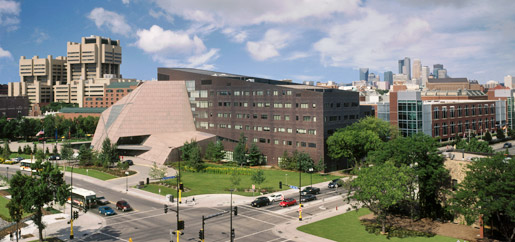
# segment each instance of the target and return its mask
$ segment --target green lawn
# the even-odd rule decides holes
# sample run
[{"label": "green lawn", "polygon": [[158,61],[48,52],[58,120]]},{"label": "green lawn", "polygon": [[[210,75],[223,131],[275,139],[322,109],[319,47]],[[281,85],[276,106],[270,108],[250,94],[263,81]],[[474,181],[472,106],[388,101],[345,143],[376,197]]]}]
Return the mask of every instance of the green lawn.
[{"label": "green lawn", "polygon": [[369,233],[366,231],[364,226],[359,222],[359,217],[370,213],[369,209],[360,209],[358,212],[354,211],[347,212],[347,213],[323,220],[299,227],[298,230],[307,233],[321,237],[341,242],[369,241],[376,242],[394,242],[398,241],[405,242],[457,242],[456,238],[445,237],[437,235],[433,237],[420,237],[396,238],[388,238],[384,235],[377,235]]},{"label": "green lawn", "polygon": [[21,157],[25,159],[30,159],[31,157],[31,155],[29,154],[25,154],[11,153],[9,157],[10,159],[14,158]]},{"label": "green lawn", "polygon": [[[118,177],[104,172],[93,169],[74,168],[73,171],[75,173],[89,176],[102,180],[107,180],[115,178],[117,178]],[[66,171],[71,171],[71,169],[70,167],[66,167]],[[64,167],[59,167],[60,170],[64,169],[62,168]]]},{"label": "green lawn", "polygon": [[[5,196],[0,196],[0,216],[3,220],[10,221],[11,219],[8,208],[7,209],[7,204],[10,200],[4,197]],[[24,213],[22,217],[26,217],[30,215],[31,214],[28,214]]]},{"label": "green lawn", "polygon": [[[220,174],[215,174],[188,172],[182,171],[181,174],[182,175],[181,180],[187,192],[182,193],[182,196],[192,196],[202,194],[217,194],[230,193],[229,190],[232,186],[230,175]],[[285,185],[286,181],[286,177],[288,177],[288,183],[295,186],[299,185],[299,172],[264,169],[266,179],[264,183],[259,186],[256,183],[256,189],[261,188],[269,190],[269,192],[279,191],[279,181],[283,182],[283,190],[290,189]],[[233,194],[237,194],[247,196],[252,196],[253,192],[245,192],[245,189],[251,189],[252,185],[251,176],[240,175],[241,179],[240,183],[237,187],[238,191]],[[161,195],[172,194],[177,197],[176,190],[163,186],[155,184],[151,184],[142,189],[148,191],[155,193],[158,193],[159,188],[161,188]],[[313,183],[328,181],[339,177],[328,175],[322,176],[316,173],[312,175]],[[306,186],[311,184],[311,174],[302,173],[302,186]],[[176,178],[175,179],[167,180],[167,182],[175,186],[176,182]],[[254,195],[260,195],[257,191]]]}]

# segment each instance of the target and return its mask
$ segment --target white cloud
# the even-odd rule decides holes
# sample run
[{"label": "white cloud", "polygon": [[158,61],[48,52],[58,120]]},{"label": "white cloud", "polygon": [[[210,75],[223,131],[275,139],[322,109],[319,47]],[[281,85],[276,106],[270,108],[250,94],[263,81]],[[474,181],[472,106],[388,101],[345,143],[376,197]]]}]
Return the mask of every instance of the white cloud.
[{"label": "white cloud", "polygon": [[131,33],[132,29],[126,21],[124,16],[111,11],[106,10],[103,8],[94,8],[88,16],[89,19],[94,21],[97,27],[100,28],[104,26],[108,28],[111,32],[127,36]]},{"label": "white cloud", "polygon": [[122,0],[122,3],[126,5],[128,5],[130,2],[130,0]]},{"label": "white cloud", "polygon": [[180,31],[165,30],[159,26],[154,25],[149,29],[142,29],[137,31],[138,41],[134,44],[145,52],[152,55],[153,60],[170,67],[187,67],[194,68],[213,69],[214,65],[209,63],[219,58],[219,49],[212,49],[208,50],[201,39],[197,36],[190,36],[188,33]]},{"label": "white cloud", "polygon": [[275,57],[280,55],[279,50],[287,46],[289,40],[291,42],[292,35],[281,31],[277,29],[269,29],[265,34],[262,40],[256,42],[252,41],[248,41],[246,46],[248,51],[255,60],[261,61]]},{"label": "white cloud", "polygon": [[150,9],[149,11],[149,15],[156,19],[159,19],[160,17],[164,17],[168,22],[173,23],[174,21],[174,19],[172,15],[164,12],[165,11],[159,10]]},{"label": "white cloud", "polygon": [[21,10],[19,2],[8,0],[0,0],[0,25],[2,26],[6,26],[8,30],[14,30],[18,28],[19,18],[18,18]]},{"label": "white cloud", "polygon": [[49,35],[46,33],[37,28],[33,31],[32,37],[37,44],[41,44],[41,43],[49,38]]},{"label": "white cloud", "polygon": [[239,31],[232,28],[226,28],[222,30],[222,34],[223,33],[231,39],[231,41],[238,43],[242,43],[246,40],[248,36],[246,31]]},{"label": "white cloud", "polygon": [[296,51],[293,52],[289,55],[291,56],[286,57],[285,60],[293,60],[302,59],[310,56],[310,54],[306,52]]},{"label": "white cloud", "polygon": [[6,50],[4,50],[1,46],[0,48],[0,58],[12,58],[12,56],[10,52]]},{"label": "white cloud", "polygon": [[159,7],[172,14],[180,16],[188,20],[205,23],[216,24],[219,26],[242,26],[259,24],[264,23],[280,23],[293,22],[311,17],[325,19],[329,18],[333,13],[353,13],[356,8],[358,8],[360,1],[356,0],[343,1],[339,0],[311,1],[313,0],[283,0],[279,1],[273,0],[249,1],[239,1],[235,0],[225,1],[199,0],[191,0],[187,1],[177,0],[154,0]]},{"label": "white cloud", "polygon": [[143,29],[137,31],[138,40],[136,44],[138,47],[148,53],[170,52],[189,53],[195,53],[197,54],[205,51],[206,48],[202,40],[196,36],[191,37],[186,33],[179,32],[175,32],[170,30],[165,30],[159,26],[154,25],[149,29]]}]

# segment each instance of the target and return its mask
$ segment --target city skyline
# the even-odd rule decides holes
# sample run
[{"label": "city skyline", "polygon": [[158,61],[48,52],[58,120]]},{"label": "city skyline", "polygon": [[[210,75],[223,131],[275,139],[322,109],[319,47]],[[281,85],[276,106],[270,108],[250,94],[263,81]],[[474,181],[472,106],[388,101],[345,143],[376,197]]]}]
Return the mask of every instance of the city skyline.
[{"label": "city skyline", "polygon": [[[484,83],[490,80],[503,81],[504,76],[515,74],[515,66],[510,54],[515,54],[511,44],[515,38],[510,28],[515,22],[509,6],[515,6],[512,1],[494,5],[479,1],[450,3],[429,1],[418,1],[414,3],[402,0],[386,3],[379,1],[329,1],[324,3],[287,1],[279,3],[268,1],[241,4],[237,2],[219,4],[203,1],[176,2],[172,0],[157,0],[149,2],[124,0],[92,3],[83,1],[54,4],[8,0],[0,0],[0,84],[19,80],[18,67],[20,56],[31,58],[36,55],[44,58],[48,55],[66,56],[65,44],[69,41],[77,42],[83,36],[97,35],[119,40],[124,50],[123,63],[120,72],[126,78],[149,80],[155,77],[156,67],[188,67],[238,73],[275,79],[292,79],[296,82],[309,81],[348,83],[355,80],[360,67],[367,67],[372,72],[382,76],[385,71],[397,70],[399,60],[405,57],[421,59],[423,66],[431,66],[443,62],[451,77],[464,77]],[[452,14],[459,11],[460,15]]]}]

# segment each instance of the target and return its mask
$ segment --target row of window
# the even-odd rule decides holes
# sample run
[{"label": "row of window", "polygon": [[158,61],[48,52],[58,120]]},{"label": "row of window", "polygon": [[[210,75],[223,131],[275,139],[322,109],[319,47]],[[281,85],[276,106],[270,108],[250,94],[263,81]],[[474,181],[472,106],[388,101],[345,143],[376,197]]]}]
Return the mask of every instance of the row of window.
[{"label": "row of window", "polygon": [[[278,121],[282,120],[289,121],[290,119],[290,115],[278,115],[272,114],[274,115],[262,114],[261,115],[255,114],[245,114],[237,113],[235,118],[242,119],[246,118],[248,119],[252,119],[250,118],[257,119],[261,119],[266,120],[270,118],[270,119]],[[300,120],[308,122],[316,122],[317,120],[316,116],[306,116],[298,117],[300,116],[295,116],[295,120],[299,121]],[[219,118],[232,118],[232,114],[230,113],[218,113],[217,116]]]},{"label": "row of window", "polygon": [[457,106],[457,108],[453,106],[449,107],[449,110],[447,107],[443,106],[440,112],[439,107],[434,107],[433,112],[433,118],[436,119],[442,118],[446,118],[451,117],[449,118],[468,116],[483,115],[483,113],[486,115],[490,113],[493,114],[495,113],[495,104],[490,105],[486,104],[483,105],[479,104],[477,106],[475,105]]},{"label": "row of window", "polygon": [[277,90],[269,91],[271,90],[264,91],[260,90],[258,91],[234,91],[234,93],[230,91],[219,91],[216,93],[220,96],[228,96],[234,94],[235,97],[236,96],[266,96],[271,96],[271,95],[275,96],[279,96],[279,94],[291,96],[293,91],[289,90],[280,90],[282,91]]},{"label": "row of window", "polygon": [[[273,128],[265,126],[257,126],[243,125],[237,124],[235,125],[234,125],[234,129],[239,130],[252,130],[262,132],[260,131],[267,132],[288,133],[293,133],[294,129],[290,128],[274,127]],[[316,135],[316,129],[309,129],[297,128],[296,130],[295,128],[295,133],[300,134],[305,134]],[[203,122],[199,122],[199,127],[202,128],[209,129],[207,128],[212,128],[216,127],[214,123]],[[217,127],[220,128],[228,129],[232,129],[233,127],[231,124],[218,124]]]},{"label": "row of window", "polygon": [[[294,144],[298,147],[303,147],[316,148],[316,143],[314,143],[298,141]],[[274,145],[278,145],[282,143],[282,145],[288,146],[292,146],[293,145],[293,141],[283,140],[281,143],[279,139],[274,139],[273,142]],[[253,138],[253,142],[256,143],[266,143],[270,144],[272,140],[271,139],[261,138]]]},{"label": "row of window", "polygon": [[442,129],[441,135],[444,136],[451,134],[466,132],[470,129],[473,130],[482,129],[480,130],[487,129],[493,129],[495,126],[495,119],[491,117],[490,122],[487,117],[483,120],[480,119],[476,120],[470,120],[472,121],[466,120],[465,122],[459,121],[455,124],[454,122],[450,122],[450,126],[446,123],[442,123],[441,128],[439,123],[434,123],[434,136],[440,136],[440,128]]}]

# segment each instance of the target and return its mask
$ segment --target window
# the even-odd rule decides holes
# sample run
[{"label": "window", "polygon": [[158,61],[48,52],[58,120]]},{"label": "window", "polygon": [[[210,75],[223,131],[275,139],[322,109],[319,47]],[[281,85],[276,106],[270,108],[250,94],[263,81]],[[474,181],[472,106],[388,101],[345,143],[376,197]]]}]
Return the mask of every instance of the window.
[{"label": "window", "polygon": [[307,108],[310,106],[306,103],[302,103],[301,106],[301,108]]},{"label": "window", "polygon": [[481,115],[482,115],[482,110],[481,105],[478,105],[478,114]]},{"label": "window", "polygon": [[439,111],[438,107],[435,107],[433,113],[433,118],[435,119],[439,119]]},{"label": "window", "polygon": [[284,106],[286,108],[292,108],[292,104],[290,103],[285,103]]},{"label": "window", "polygon": [[281,115],[273,115],[273,120],[281,120]]},{"label": "window", "polygon": [[314,143],[308,143],[308,147],[312,148],[316,148],[316,144]]},{"label": "window", "polygon": [[296,133],[301,134],[306,134],[306,132],[307,134],[306,129],[298,129],[297,128]]},{"label": "window", "polygon": [[460,106],[458,106],[457,111],[458,112],[457,116],[460,117],[462,116],[462,107]]},{"label": "window", "polygon": [[263,127],[263,131],[270,132],[271,131],[270,127]]},{"label": "window", "polygon": [[470,128],[469,120],[466,120],[465,123],[465,130],[469,130]]},{"label": "window", "polygon": [[240,96],[240,91],[234,91],[234,96]]},{"label": "window", "polygon": [[291,96],[292,95],[292,91],[286,91],[286,95]]},{"label": "window", "polygon": [[308,132],[308,134],[315,135],[316,135],[316,130],[314,129],[309,129]]},{"label": "window", "polygon": [[471,110],[472,116],[474,116],[476,114],[475,109],[475,105],[472,105]]},{"label": "window", "polygon": [[263,91],[256,91],[256,95],[259,96],[263,96]]},{"label": "window", "polygon": [[243,128],[243,126],[241,125],[236,125],[235,124],[234,129],[238,130],[242,130]]},{"label": "window", "polygon": [[491,114],[495,114],[495,105],[492,104],[490,107],[490,112]]},{"label": "window", "polygon": [[264,120],[268,119],[268,115],[266,114],[262,114],[261,117],[261,119],[266,119]]},{"label": "window", "polygon": [[455,126],[454,122],[451,122],[450,125],[450,129],[451,129],[450,133],[453,134],[455,133]]},{"label": "window", "polygon": [[292,128],[288,128],[287,131],[289,133],[293,133],[293,132]]},{"label": "window", "polygon": [[484,107],[484,113],[487,114],[488,114],[488,104],[485,104]]},{"label": "window", "polygon": [[453,118],[455,117],[455,108],[456,107],[452,106],[450,108],[450,117]]},{"label": "window", "polygon": [[463,132],[462,123],[461,121],[458,121],[458,131],[459,133]]},{"label": "window", "polygon": [[472,129],[475,130],[476,130],[476,120],[472,120]]},{"label": "window", "polygon": [[442,107],[442,118],[447,118],[447,107]]},{"label": "window", "polygon": [[316,104],[314,102],[312,105],[313,108],[316,108]]},{"label": "window", "polygon": [[465,116],[469,116],[469,107],[468,106],[469,105],[465,106]]},{"label": "window", "polygon": [[284,118],[284,120],[289,121],[290,120],[290,116],[289,115],[285,115]]},{"label": "window", "polygon": [[311,121],[311,116],[303,116],[303,121]]},{"label": "window", "polygon": [[[279,145],[279,140],[275,139],[274,138],[274,143],[275,145]],[[280,156],[280,158],[281,158],[281,157]]]},{"label": "window", "polygon": [[279,91],[275,90],[274,89],[273,94],[274,96],[278,96],[279,95]]},{"label": "window", "polygon": [[274,108],[283,108],[283,104],[281,103],[274,103]]},{"label": "window", "polygon": [[439,132],[439,124],[435,124],[434,127],[434,135],[435,137],[440,135]]},{"label": "window", "polygon": [[447,123],[443,123],[442,126],[443,132],[442,130],[442,135],[446,136],[448,133],[448,128]]}]

